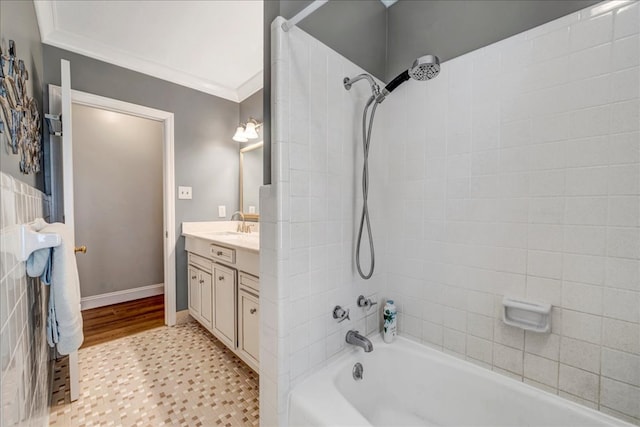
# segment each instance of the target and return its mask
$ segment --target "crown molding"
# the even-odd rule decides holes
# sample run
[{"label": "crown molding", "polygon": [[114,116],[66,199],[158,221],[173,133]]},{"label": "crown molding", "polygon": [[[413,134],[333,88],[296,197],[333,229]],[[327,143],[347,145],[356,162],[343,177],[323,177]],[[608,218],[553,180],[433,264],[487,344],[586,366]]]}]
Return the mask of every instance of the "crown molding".
[{"label": "crown molding", "polygon": [[46,36],[52,33],[55,29],[55,25],[54,18],[55,14],[53,1],[39,0],[34,0],[34,6],[40,34],[43,44]]},{"label": "crown molding", "polygon": [[263,88],[263,84],[264,74],[262,70],[261,70],[248,80],[240,86],[237,90],[239,102],[241,102]]},{"label": "crown molding", "polygon": [[160,79],[235,102],[240,102],[263,87],[263,71],[259,72],[237,88],[230,88],[212,81],[171,68],[146,59],[144,59],[88,38],[73,34],[57,29],[56,22],[55,1],[35,0],[34,4],[42,43],[63,49]]}]

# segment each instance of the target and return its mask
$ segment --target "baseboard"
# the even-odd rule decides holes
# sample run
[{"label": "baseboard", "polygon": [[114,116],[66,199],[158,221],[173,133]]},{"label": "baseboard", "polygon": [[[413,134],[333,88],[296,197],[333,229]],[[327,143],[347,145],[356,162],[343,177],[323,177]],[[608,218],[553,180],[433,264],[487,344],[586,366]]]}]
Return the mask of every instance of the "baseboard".
[{"label": "baseboard", "polygon": [[188,308],[187,310],[183,310],[179,311],[176,312],[176,325],[187,323],[193,320],[189,313],[189,312]]},{"label": "baseboard", "polygon": [[119,291],[81,298],[81,310],[85,310],[134,300],[159,295],[164,294],[164,284],[160,283],[126,290]]}]

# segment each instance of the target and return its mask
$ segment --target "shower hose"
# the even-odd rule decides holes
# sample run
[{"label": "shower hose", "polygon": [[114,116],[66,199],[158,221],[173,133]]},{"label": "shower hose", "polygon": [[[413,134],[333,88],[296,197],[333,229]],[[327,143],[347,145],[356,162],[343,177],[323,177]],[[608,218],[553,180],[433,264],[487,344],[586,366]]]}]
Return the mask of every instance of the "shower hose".
[{"label": "shower hose", "polygon": [[[372,276],[375,266],[375,253],[368,208],[368,188],[369,184],[368,159],[370,142],[375,113],[378,103],[374,103],[375,97],[371,96],[367,102],[363,114],[363,123],[362,127],[363,133],[363,158],[362,188],[363,202],[362,211],[360,221],[356,247],[356,266],[359,274],[364,280],[368,279]],[[366,223],[370,252],[370,263],[368,273],[363,272],[360,262],[360,255],[363,230]],[[367,115],[372,103],[373,106],[367,123]]]}]

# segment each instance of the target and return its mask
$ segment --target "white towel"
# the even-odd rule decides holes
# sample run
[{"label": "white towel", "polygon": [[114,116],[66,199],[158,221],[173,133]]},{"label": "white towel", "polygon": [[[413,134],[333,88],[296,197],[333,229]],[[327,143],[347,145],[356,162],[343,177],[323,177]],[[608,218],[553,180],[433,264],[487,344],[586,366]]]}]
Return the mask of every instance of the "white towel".
[{"label": "white towel", "polygon": [[79,280],[71,231],[67,225],[60,223],[48,224],[40,219],[33,226],[34,230],[44,233],[55,233],[61,235],[61,245],[50,249],[43,249],[33,252],[27,261],[27,273],[33,277],[40,276],[44,283],[50,284],[47,325],[47,336],[50,347],[57,345],[57,350],[62,356],[76,351],[83,342],[83,326],[81,313]]}]

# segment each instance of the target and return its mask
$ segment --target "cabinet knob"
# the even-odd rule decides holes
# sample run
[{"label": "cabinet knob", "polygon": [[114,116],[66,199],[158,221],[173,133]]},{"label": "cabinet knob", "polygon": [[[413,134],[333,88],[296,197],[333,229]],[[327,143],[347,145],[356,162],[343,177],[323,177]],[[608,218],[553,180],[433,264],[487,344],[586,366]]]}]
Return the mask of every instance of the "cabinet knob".
[{"label": "cabinet knob", "polygon": [[198,276],[193,275],[195,276],[191,276],[191,279],[195,280],[197,277]]},{"label": "cabinet knob", "polygon": [[217,255],[220,256],[224,255],[223,254],[223,252],[221,251],[217,251]]},{"label": "cabinet knob", "polygon": [[218,276],[218,280],[221,281],[225,280],[224,279],[224,276]]},{"label": "cabinet knob", "polygon": [[252,314],[256,313],[257,309],[256,308],[252,308],[251,310],[250,308],[250,314]]},{"label": "cabinet knob", "polygon": [[202,279],[198,282],[201,284],[205,283],[204,282],[204,280]]}]

